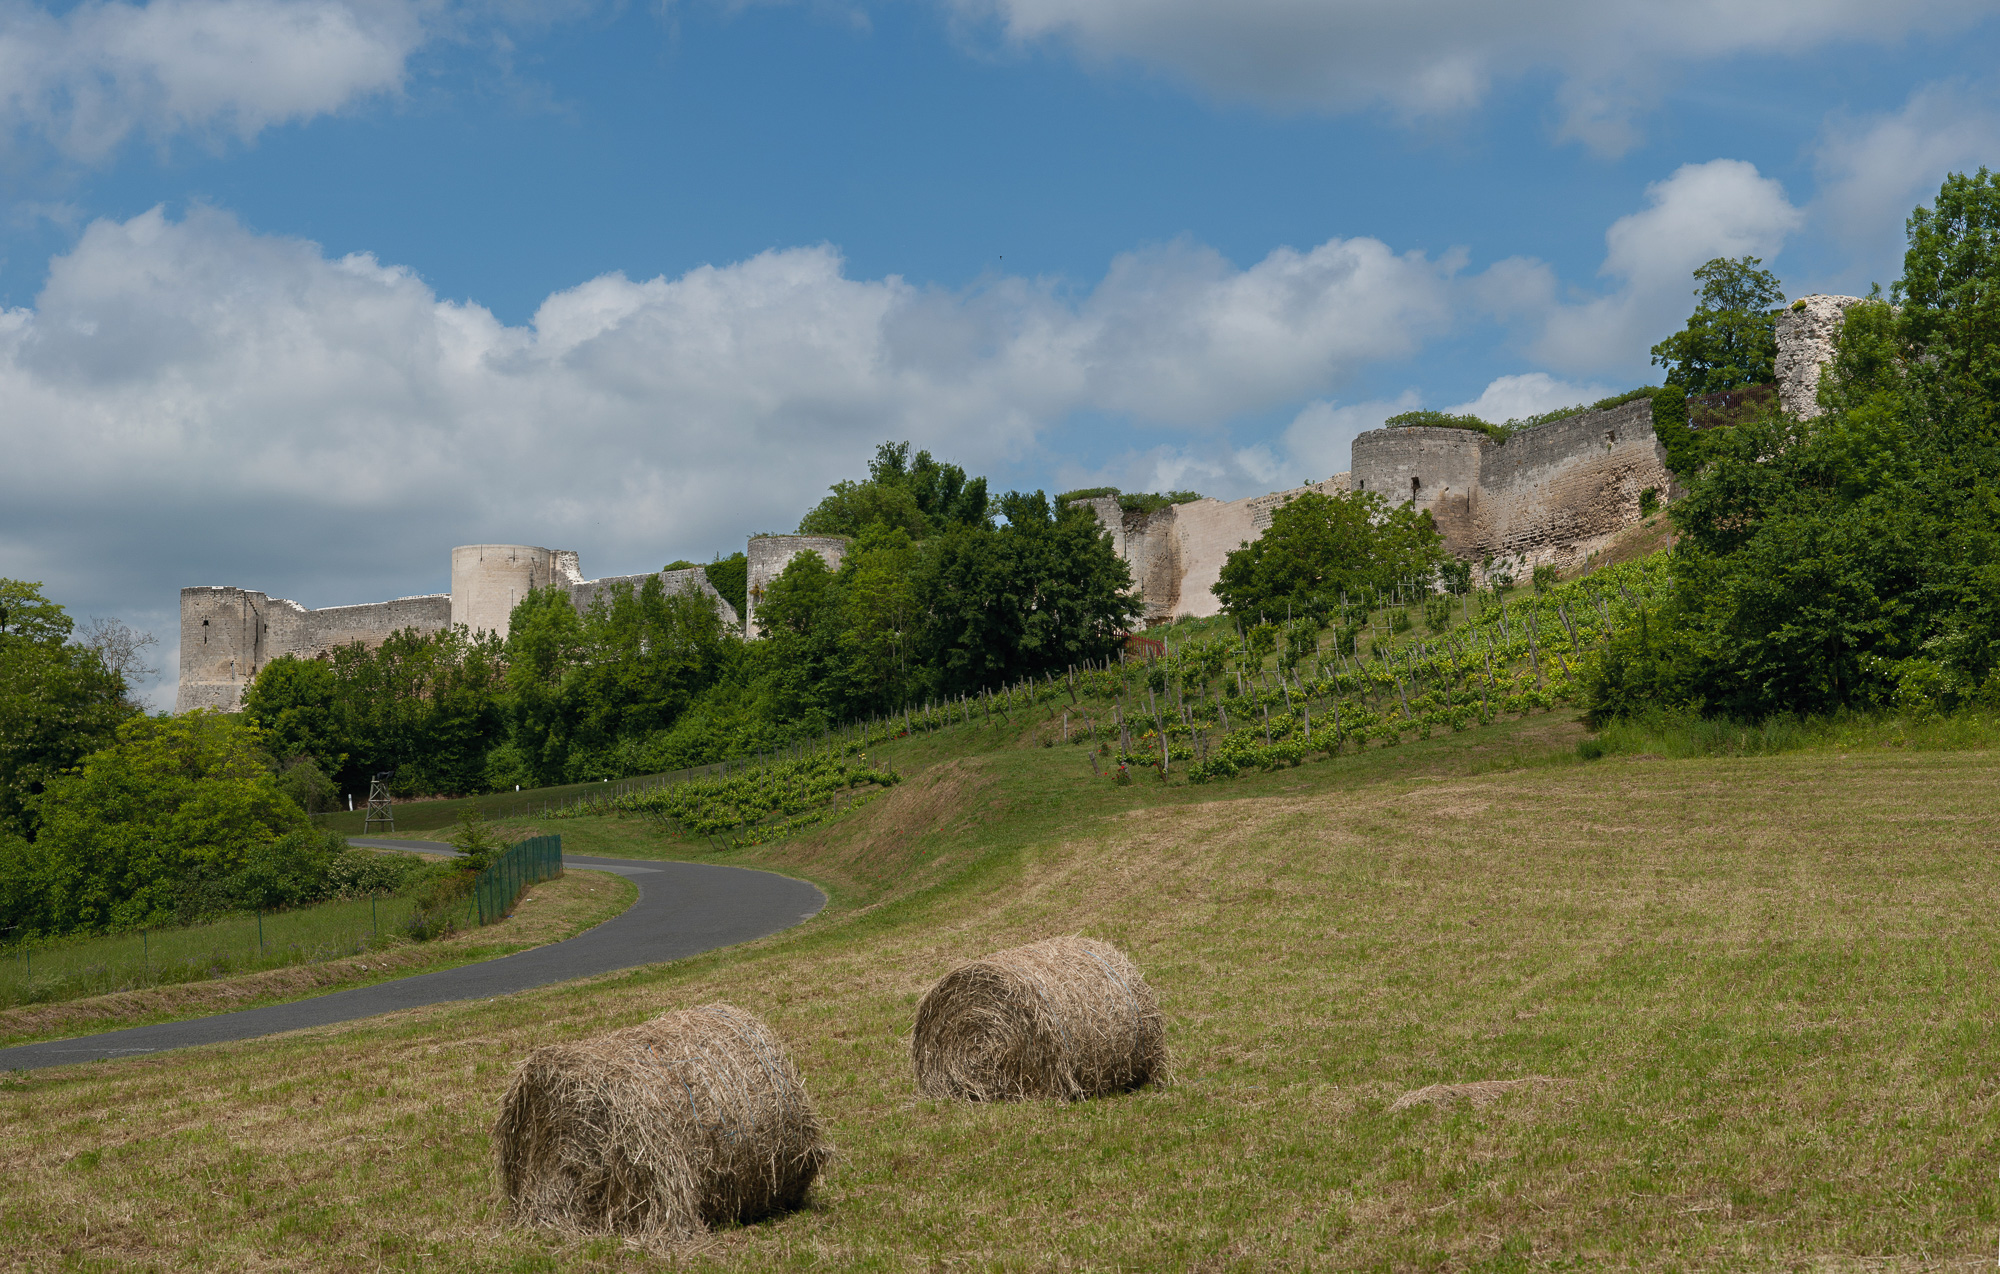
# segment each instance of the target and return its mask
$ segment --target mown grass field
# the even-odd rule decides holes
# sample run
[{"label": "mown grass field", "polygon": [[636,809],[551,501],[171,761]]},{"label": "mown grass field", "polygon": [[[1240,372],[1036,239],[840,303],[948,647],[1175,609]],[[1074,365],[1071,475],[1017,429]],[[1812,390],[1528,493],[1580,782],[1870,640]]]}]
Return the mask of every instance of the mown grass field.
[{"label": "mown grass field", "polygon": [[[511,1069],[529,1049],[718,998],[762,1013],[789,1042],[841,1152],[803,1214],[720,1233],[677,1261],[694,1269],[1944,1269],[1991,1262],[2000,1224],[2000,1090],[1994,1060],[2000,762],[1988,751],[1814,750],[1746,758],[1576,757],[1576,724],[1547,714],[1203,787],[1093,780],[1080,752],[1028,746],[998,730],[896,744],[896,768],[912,776],[884,799],[790,841],[730,856],[820,880],[836,899],[821,919],[741,949],[485,1003],[450,1005],[290,1037],[14,1077],[0,1093],[0,1259],[15,1268],[640,1269],[670,1259],[632,1245],[511,1229],[495,1196],[488,1129]],[[1160,992],[1179,1066],[1174,1086],[1078,1105],[958,1106],[915,1098],[905,1044],[917,997],[960,958],[1063,931],[1124,945]],[[597,852],[688,854],[634,822],[565,820]],[[1430,1084],[1545,1078],[1490,1102],[1390,1107]]]}]

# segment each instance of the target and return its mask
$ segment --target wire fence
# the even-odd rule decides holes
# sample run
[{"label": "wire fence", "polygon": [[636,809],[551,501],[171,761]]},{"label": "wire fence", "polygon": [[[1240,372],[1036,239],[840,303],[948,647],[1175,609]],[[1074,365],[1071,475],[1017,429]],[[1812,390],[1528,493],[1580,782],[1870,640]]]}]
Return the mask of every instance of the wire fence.
[{"label": "wire fence", "polygon": [[383,937],[407,932],[414,906],[409,896],[378,895],[276,911],[255,911],[197,925],[143,929],[133,932],[37,942],[14,942],[0,948],[0,1008],[198,980],[350,956],[368,950]]},{"label": "wire fence", "polygon": [[491,924],[509,915],[521,894],[531,885],[563,875],[561,836],[551,835],[531,838],[516,843],[492,861],[476,878],[471,892],[478,925]]}]

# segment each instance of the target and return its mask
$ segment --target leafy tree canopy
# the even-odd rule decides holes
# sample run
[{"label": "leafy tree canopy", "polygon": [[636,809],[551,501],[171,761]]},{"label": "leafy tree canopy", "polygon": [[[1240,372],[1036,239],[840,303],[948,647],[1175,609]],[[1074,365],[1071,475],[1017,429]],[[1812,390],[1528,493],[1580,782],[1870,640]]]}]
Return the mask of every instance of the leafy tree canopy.
[{"label": "leafy tree canopy", "polygon": [[1286,614],[1324,616],[1340,606],[1343,594],[1353,601],[1400,583],[1433,580],[1445,561],[1441,536],[1428,511],[1416,511],[1409,503],[1389,506],[1378,493],[1362,492],[1330,496],[1308,491],[1273,510],[1271,525],[1259,539],[1229,553],[1213,591],[1233,615],[1247,619]]},{"label": "leafy tree canopy", "polygon": [[170,920],[179,909],[187,882],[239,871],[257,849],[288,833],[309,831],[304,814],[278,790],[258,730],[233,716],[202,710],[173,717],[135,718],[118,727],[114,744],[85,758],[79,768],[52,778],[37,801],[41,822],[28,870],[12,872],[8,895],[13,921],[47,932],[130,927]]},{"label": "leafy tree canopy", "polygon": [[73,626],[64,609],[41,595],[38,584],[0,578],[0,833],[33,836],[37,820],[33,800],[51,778],[111,741],[114,729],[138,710],[126,700],[127,686],[119,674],[106,666],[98,650],[66,643]]},{"label": "leafy tree canopy", "polygon": [[2000,700],[2000,454],[1992,427],[1999,388],[1988,361],[2000,263],[2000,195],[1984,170],[1947,178],[1932,209],[1911,215],[1904,277],[1891,292],[1901,308],[1874,298],[1847,310],[1821,389],[1822,416],[1806,421],[1766,416],[1702,435],[1708,458],[1672,511],[1678,537],[1671,562],[1672,595],[1631,615],[1591,674],[1592,713],[1601,718],[1660,705],[1749,718],[1891,705],[1920,709]]},{"label": "leafy tree canopy", "polygon": [[928,451],[919,451],[912,460],[909,443],[881,443],[869,467],[869,477],[861,482],[843,481],[832,486],[831,493],[799,522],[799,534],[855,536],[871,525],[902,529],[917,540],[956,527],[983,525],[991,519],[985,478],[969,478],[960,466],[936,461]]},{"label": "leafy tree canopy", "polygon": [[1653,364],[1667,368],[1666,382],[1688,396],[1711,393],[1775,381],[1775,321],[1784,296],[1779,279],[1761,267],[1761,259],[1747,255],[1738,259],[1714,258],[1696,270],[1698,304],[1683,329],[1651,348]]},{"label": "leafy tree canopy", "polygon": [[2000,442],[2000,178],[1983,167],[1974,175],[1948,175],[1930,209],[1916,208],[1907,222],[1908,243],[1902,279],[1892,288],[1892,300],[1902,305],[1905,342],[1935,362],[1937,391],[1947,396],[1965,427],[1974,429],[1992,442]]}]

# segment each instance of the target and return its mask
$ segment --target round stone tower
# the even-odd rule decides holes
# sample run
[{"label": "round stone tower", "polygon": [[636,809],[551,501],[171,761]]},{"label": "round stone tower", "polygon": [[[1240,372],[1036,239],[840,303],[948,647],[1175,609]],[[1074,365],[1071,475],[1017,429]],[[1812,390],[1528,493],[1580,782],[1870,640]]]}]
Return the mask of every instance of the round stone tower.
[{"label": "round stone tower", "polygon": [[474,633],[489,632],[506,637],[513,608],[532,590],[557,584],[572,585],[580,582],[577,554],[572,551],[554,550],[533,546],[488,544],[456,547],[452,554],[451,581],[451,623],[465,626]]}]

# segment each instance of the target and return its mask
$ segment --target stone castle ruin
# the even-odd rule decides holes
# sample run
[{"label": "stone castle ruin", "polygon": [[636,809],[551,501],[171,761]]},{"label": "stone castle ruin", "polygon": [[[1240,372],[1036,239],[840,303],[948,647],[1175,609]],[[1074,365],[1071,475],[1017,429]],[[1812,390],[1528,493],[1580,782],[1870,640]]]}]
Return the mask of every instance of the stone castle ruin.
[{"label": "stone castle ruin", "polygon": [[[181,639],[176,712],[208,707],[231,712],[240,706],[244,687],[262,667],[282,655],[321,656],[346,643],[378,646],[396,631],[434,632],[456,625],[505,637],[514,606],[533,589],[564,586],[579,610],[587,609],[600,592],[621,584],[641,587],[651,574],[584,580],[577,552],[518,545],[473,545],[454,548],[451,560],[451,592],[374,603],[309,610],[295,602],[235,587],[191,587],[181,590]],[[713,597],[727,625],[738,623],[734,608],[709,585],[704,571],[698,568],[657,573],[669,594],[693,588]]]},{"label": "stone castle ruin", "polygon": [[[1353,443],[1350,470],[1319,483],[1236,501],[1202,499],[1149,512],[1125,511],[1114,496],[1087,500],[1133,574],[1149,622],[1217,614],[1221,605],[1212,592],[1228,553],[1263,534],[1275,509],[1301,493],[1377,492],[1392,503],[1410,503],[1433,514],[1448,551],[1481,571],[1489,560],[1519,573],[1544,564],[1565,568],[1580,564],[1638,519],[1648,490],[1665,500],[1673,487],[1645,397],[1606,410],[1582,412],[1518,432],[1502,442],[1472,430],[1431,427],[1384,428],[1361,434]],[[281,654],[322,655],[345,643],[379,644],[397,630],[437,631],[451,625],[505,636],[513,606],[535,587],[564,586],[579,610],[615,584],[643,585],[649,574],[583,580],[577,552],[516,545],[472,545],[452,550],[451,592],[318,610],[232,586],[182,589],[178,710],[239,707],[244,684]],[[1844,314],[1860,297],[1810,296],[1793,303],[1778,319],[1777,389],[1782,409],[1801,418],[1817,415],[1816,390]],[[848,544],[840,537],[788,535],[749,539],[746,611],[740,619],[698,568],[657,573],[669,593],[695,589],[714,597],[726,623],[757,637],[756,609],[771,581],[800,553],[817,553],[831,570],[839,568]]]}]

